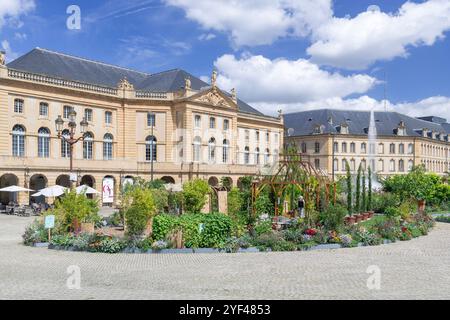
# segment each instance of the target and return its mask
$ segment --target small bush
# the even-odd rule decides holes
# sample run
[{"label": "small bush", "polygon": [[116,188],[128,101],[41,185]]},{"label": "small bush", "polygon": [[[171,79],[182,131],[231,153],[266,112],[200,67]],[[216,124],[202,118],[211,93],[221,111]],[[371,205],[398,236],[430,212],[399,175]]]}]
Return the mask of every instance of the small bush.
[{"label": "small bush", "polygon": [[204,206],[206,202],[206,195],[210,192],[210,188],[207,182],[200,179],[189,181],[183,184],[183,192],[182,192],[184,208],[186,212],[199,213]]},{"label": "small bush", "polygon": [[25,232],[22,236],[24,244],[30,246],[34,245],[35,243],[46,242],[48,241],[48,232],[45,228],[44,224],[39,222],[40,221],[35,220],[31,225],[26,228]]},{"label": "small bush", "polygon": [[154,215],[155,211],[155,205],[153,197],[152,190],[146,189],[136,188],[131,191],[130,198],[132,199],[132,203],[125,213],[126,231],[127,236],[131,238],[136,237],[140,237],[143,233],[145,229],[150,218]]},{"label": "small bush", "polygon": [[176,227],[178,223],[178,219],[176,216],[165,214],[159,214],[161,215],[156,215],[153,220],[153,232],[152,236],[154,240],[158,241],[161,240],[165,240],[171,231]]},{"label": "small bush", "polygon": [[398,207],[387,207],[385,210],[385,214],[390,218],[392,218],[401,217],[402,214]]},{"label": "small bush", "polygon": [[319,221],[326,229],[338,231],[341,230],[344,224],[344,218],[348,212],[346,208],[340,205],[336,204],[337,205],[329,205],[328,208],[319,214]]},{"label": "small bush", "polygon": [[267,233],[271,233],[272,231],[272,222],[269,218],[269,220],[262,221],[258,221],[256,225],[255,226],[255,231],[257,236]]},{"label": "small bush", "polygon": [[228,237],[230,237],[232,228],[232,223],[231,218],[223,214],[218,213],[206,214],[202,220],[204,224],[204,228],[201,234],[201,241],[200,245],[203,247],[218,247],[225,242]]}]

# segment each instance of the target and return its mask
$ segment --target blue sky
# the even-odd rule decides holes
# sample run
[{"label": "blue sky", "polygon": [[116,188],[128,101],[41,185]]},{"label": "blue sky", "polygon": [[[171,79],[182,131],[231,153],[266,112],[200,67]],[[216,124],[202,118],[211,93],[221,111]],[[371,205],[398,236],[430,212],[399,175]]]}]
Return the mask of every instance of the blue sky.
[{"label": "blue sky", "polygon": [[[369,1],[363,0],[244,0],[235,2],[216,0],[134,0],[124,1],[114,0],[98,1],[76,0],[3,0],[0,4],[0,41],[10,60],[36,47],[45,48],[152,73],[174,68],[182,68],[197,76],[207,78],[215,66],[219,72],[219,84],[226,90],[236,87],[239,96],[269,114],[281,106],[286,112],[323,107],[380,109],[384,107],[413,115],[437,114],[450,119],[450,80],[449,63],[450,0],[409,1],[399,0]],[[81,30],[70,30],[66,27],[67,7],[74,4],[81,8]],[[386,82],[387,101],[383,102]]]}]

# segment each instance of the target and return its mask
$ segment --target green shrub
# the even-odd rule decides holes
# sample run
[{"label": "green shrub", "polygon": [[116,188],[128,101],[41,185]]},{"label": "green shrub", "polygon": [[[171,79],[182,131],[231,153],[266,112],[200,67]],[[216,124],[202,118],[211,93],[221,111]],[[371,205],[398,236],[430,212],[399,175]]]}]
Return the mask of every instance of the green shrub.
[{"label": "green shrub", "polygon": [[446,223],[450,223],[450,216],[439,216],[435,218],[436,221]]},{"label": "green shrub", "polygon": [[97,252],[108,253],[112,254],[117,253],[118,253],[124,250],[126,246],[126,242],[125,242],[118,238],[105,238],[100,241],[99,247],[98,245],[97,250]]},{"label": "green shrub", "polygon": [[202,222],[205,214],[184,214],[179,217],[177,227],[180,226],[183,233],[183,238],[186,248],[199,248],[201,244],[202,238],[200,233],[199,226]]},{"label": "green shrub", "polygon": [[255,226],[255,231],[257,236],[267,233],[271,233],[272,231],[272,222],[269,218],[269,220],[262,221],[258,221],[256,225]]},{"label": "green shrub", "polygon": [[303,242],[303,233],[301,230],[295,229],[287,229],[282,232],[283,236],[283,238],[287,241],[299,244]]},{"label": "green shrub", "polygon": [[226,215],[218,213],[206,214],[202,220],[204,228],[201,234],[201,241],[200,245],[203,247],[218,247],[222,244],[226,242],[226,239],[230,237],[232,228],[232,223],[231,218]]},{"label": "green shrub", "polygon": [[328,230],[333,230],[337,231],[341,230],[344,224],[344,218],[347,214],[348,212],[345,207],[337,204],[335,205],[329,205],[329,207],[319,214],[319,218],[322,225]]},{"label": "green shrub", "polygon": [[199,213],[204,206],[206,202],[206,195],[210,192],[210,188],[207,182],[200,179],[189,181],[183,184],[183,192],[182,192],[184,208],[186,212],[195,213]]},{"label": "green shrub", "polygon": [[386,192],[381,192],[383,193],[374,193],[372,196],[372,207],[374,211],[380,213],[384,213],[388,207],[397,207],[400,203],[399,197],[397,195]]},{"label": "green shrub", "polygon": [[398,207],[387,207],[385,210],[385,214],[390,218],[401,217],[402,214]]},{"label": "green shrub", "polygon": [[272,249],[273,247],[277,245],[278,242],[283,241],[282,235],[278,232],[274,231],[271,232],[262,234],[254,238],[253,241],[254,246],[258,247],[260,250],[265,251],[268,249]]},{"label": "green shrub", "polygon": [[75,228],[75,223],[89,222],[96,223],[102,220],[98,213],[99,209],[97,201],[88,198],[82,194],[77,194],[75,190],[64,193],[64,196],[56,200],[54,209],[46,212],[47,215],[51,214],[55,215],[56,232],[66,232]]},{"label": "green shrub", "polygon": [[164,214],[159,214],[161,215],[156,215],[153,220],[153,232],[152,236],[153,240],[157,241],[160,240],[165,240],[169,234],[178,224],[178,217],[172,215]]},{"label": "green shrub", "polygon": [[169,206],[169,193],[167,190],[163,189],[150,189],[151,194],[152,193],[155,205],[156,214],[157,213],[162,213],[166,212]]},{"label": "green shrub", "polygon": [[146,189],[134,188],[130,196],[132,200],[131,205],[125,213],[126,229],[126,233],[128,237],[137,237],[141,236],[145,229],[150,218],[154,215],[155,211],[155,205],[153,195],[151,190]]},{"label": "green shrub", "polygon": [[35,243],[46,242],[48,241],[48,232],[45,228],[45,225],[37,220],[35,220],[32,224],[27,227],[23,235],[22,234],[23,242],[25,245],[30,246],[34,245]]}]

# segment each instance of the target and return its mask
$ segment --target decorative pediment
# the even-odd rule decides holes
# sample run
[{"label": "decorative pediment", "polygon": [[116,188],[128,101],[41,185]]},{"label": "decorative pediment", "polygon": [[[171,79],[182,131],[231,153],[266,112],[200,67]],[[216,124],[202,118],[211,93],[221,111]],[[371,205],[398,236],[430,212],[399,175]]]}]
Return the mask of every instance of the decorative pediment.
[{"label": "decorative pediment", "polygon": [[229,97],[216,88],[211,89],[197,94],[193,96],[189,99],[191,101],[210,105],[216,107],[223,107],[236,109],[237,107],[236,103]]}]

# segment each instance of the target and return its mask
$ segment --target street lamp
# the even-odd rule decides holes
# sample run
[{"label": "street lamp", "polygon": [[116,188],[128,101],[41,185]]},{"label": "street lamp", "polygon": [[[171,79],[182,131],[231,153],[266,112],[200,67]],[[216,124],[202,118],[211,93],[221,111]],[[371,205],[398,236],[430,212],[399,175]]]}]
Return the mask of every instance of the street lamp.
[{"label": "street lamp", "polygon": [[55,121],[55,125],[58,136],[58,138],[69,144],[70,166],[70,187],[72,190],[73,160],[73,146],[80,141],[84,139],[84,133],[87,131],[88,123],[84,117],[80,124],[80,131],[82,135],[75,139],[75,131],[77,126],[76,119],[76,113],[73,109],[69,115],[69,120],[68,125],[69,129],[69,137],[62,135],[64,125],[64,121],[60,114]]}]

